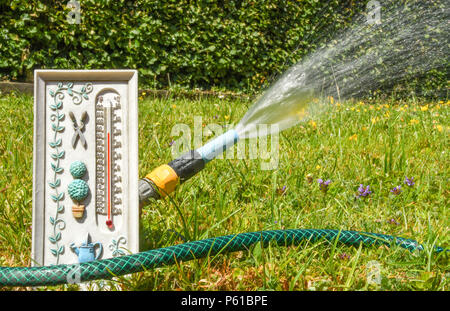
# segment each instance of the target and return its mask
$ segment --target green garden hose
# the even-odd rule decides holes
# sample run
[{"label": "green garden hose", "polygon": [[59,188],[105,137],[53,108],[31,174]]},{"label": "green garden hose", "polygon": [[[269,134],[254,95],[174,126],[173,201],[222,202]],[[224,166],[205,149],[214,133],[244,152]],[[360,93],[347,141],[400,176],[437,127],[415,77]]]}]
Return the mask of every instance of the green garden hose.
[{"label": "green garden hose", "polygon": [[[251,245],[261,242],[264,248],[272,241],[281,246],[297,245],[303,241],[315,242],[321,240],[338,241],[344,244],[356,246],[361,243],[365,246],[376,245],[389,245],[393,243],[411,251],[424,249],[414,240],[401,238],[388,235],[350,231],[342,231],[330,229],[289,229],[287,230],[274,230],[236,234],[190,242],[182,244],[109,259],[99,260],[78,264],[66,264],[38,267],[0,267],[0,286],[36,286],[55,285],[104,279],[109,279],[115,276],[119,276],[142,271],[187,260],[198,259],[222,253],[247,250]],[[438,247],[435,251],[440,252],[444,250]]]}]

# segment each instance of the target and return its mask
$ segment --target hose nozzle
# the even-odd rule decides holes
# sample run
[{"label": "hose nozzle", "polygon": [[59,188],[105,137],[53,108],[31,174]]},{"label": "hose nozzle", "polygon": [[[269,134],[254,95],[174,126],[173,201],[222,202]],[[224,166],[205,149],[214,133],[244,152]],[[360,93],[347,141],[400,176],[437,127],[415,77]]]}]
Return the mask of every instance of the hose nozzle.
[{"label": "hose nozzle", "polygon": [[230,130],[209,142],[197,150],[192,150],[184,154],[180,157],[167,164],[158,167],[139,181],[139,198],[140,204],[147,204],[151,198],[157,200],[166,196],[175,190],[176,186],[186,181],[203,169],[205,164],[223,152],[228,148],[234,145],[238,140],[238,133],[234,130]]},{"label": "hose nozzle", "polygon": [[139,202],[145,204],[151,199],[157,200],[166,196],[174,191],[178,185],[186,181],[200,171],[205,167],[205,162],[197,151],[193,150],[170,162],[170,163],[159,166],[139,181]]}]

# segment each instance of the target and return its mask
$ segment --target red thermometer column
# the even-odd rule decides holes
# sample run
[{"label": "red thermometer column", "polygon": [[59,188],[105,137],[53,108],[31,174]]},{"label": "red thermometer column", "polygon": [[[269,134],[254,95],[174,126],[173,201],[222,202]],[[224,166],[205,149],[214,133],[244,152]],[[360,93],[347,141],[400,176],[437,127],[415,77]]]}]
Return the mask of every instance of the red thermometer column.
[{"label": "red thermometer column", "polygon": [[107,209],[107,217],[106,224],[108,228],[113,229],[114,227],[112,216],[112,155],[112,141],[111,143],[112,135],[112,112],[111,101],[105,105],[104,111],[105,121],[105,144],[106,148],[105,157],[106,168],[105,181],[105,196],[106,194],[105,201]]}]

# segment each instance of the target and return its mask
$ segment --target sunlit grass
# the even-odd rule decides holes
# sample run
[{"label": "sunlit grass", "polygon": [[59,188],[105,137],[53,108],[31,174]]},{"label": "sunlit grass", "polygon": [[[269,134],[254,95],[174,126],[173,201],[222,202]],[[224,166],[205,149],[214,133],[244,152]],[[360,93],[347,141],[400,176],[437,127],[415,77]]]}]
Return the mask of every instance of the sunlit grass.
[{"label": "sunlit grass", "polygon": [[[449,101],[425,102],[413,100],[402,102],[381,100],[368,102],[352,101],[338,103],[332,100],[328,111],[281,133],[278,168],[274,170],[261,170],[262,160],[215,159],[199,174],[181,186],[171,198],[146,206],[142,213],[144,248],[164,247],[188,240],[195,240],[234,233],[283,228],[324,228],[375,232],[415,239],[424,245],[425,251],[412,253],[400,248],[354,248],[326,243],[305,243],[296,247],[282,248],[272,245],[264,250],[258,245],[245,252],[227,254],[147,271],[104,283],[125,290],[248,290],[274,289],[279,290],[448,290],[448,254],[432,254],[433,245],[448,246],[449,234]],[[16,95],[0,96],[0,265],[29,266],[31,253],[33,98]],[[141,98],[139,109],[139,168],[141,177],[157,166],[172,160],[171,148],[178,137],[172,136],[171,131],[176,124],[185,123],[194,131],[194,116],[202,117],[203,143],[215,134],[206,135],[212,123],[224,126],[238,122],[250,105],[251,101],[207,98],[192,99],[174,98],[159,99]],[[381,271],[381,285],[367,283],[368,263],[378,261]],[[371,195],[357,198],[359,184],[370,185]],[[331,181],[326,191],[320,191],[318,178]],[[412,188],[404,183],[406,177],[415,177]],[[401,191],[397,196],[390,191],[400,185]],[[61,285],[53,289],[67,289]]]}]

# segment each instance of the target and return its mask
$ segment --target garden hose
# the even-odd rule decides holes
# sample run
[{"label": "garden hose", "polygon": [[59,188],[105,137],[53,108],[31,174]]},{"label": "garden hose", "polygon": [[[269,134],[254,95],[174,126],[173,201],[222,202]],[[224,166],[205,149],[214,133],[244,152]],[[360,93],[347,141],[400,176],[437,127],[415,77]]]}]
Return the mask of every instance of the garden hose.
[{"label": "garden hose", "polygon": [[230,147],[237,143],[239,136],[235,130],[230,130],[225,133],[212,140],[203,146],[195,150],[191,150],[183,155],[167,164],[158,167],[139,181],[139,200],[143,205],[148,204],[151,199],[157,200],[166,196],[174,191],[177,185],[183,183],[203,169],[207,163]]},{"label": "garden hose", "polygon": [[[330,229],[290,229],[286,230],[275,230],[236,234],[206,239],[147,251],[134,254],[77,264],[65,264],[37,267],[0,267],[0,286],[44,286],[91,281],[101,279],[109,279],[116,276],[120,276],[193,259],[198,259],[223,253],[248,250],[252,245],[261,242],[263,247],[267,247],[270,242],[274,242],[280,246],[287,246],[296,245],[306,241],[316,242],[322,240],[331,242],[336,241],[348,245],[358,246],[360,243],[365,246],[375,246],[395,244],[411,251],[424,249],[416,241],[387,235],[352,231],[342,231]],[[437,253],[443,248],[436,248]]]},{"label": "garden hose", "polygon": [[145,205],[148,204],[150,199],[158,200],[166,196],[174,191],[177,185],[184,182],[200,171],[206,166],[204,161],[195,150],[191,150],[191,151],[172,161],[170,163],[159,166],[139,181],[139,199],[140,203]]}]

